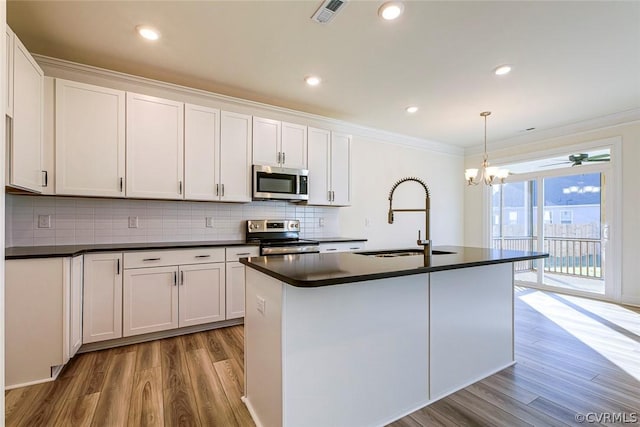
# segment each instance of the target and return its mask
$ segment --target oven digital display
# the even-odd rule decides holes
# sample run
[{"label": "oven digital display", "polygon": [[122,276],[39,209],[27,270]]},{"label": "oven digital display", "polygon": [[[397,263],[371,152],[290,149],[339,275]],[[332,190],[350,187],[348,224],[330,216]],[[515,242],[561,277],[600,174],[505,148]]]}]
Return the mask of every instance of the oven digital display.
[{"label": "oven digital display", "polygon": [[269,229],[280,229],[284,228],[284,223],[282,222],[271,222],[266,224],[266,228]]}]

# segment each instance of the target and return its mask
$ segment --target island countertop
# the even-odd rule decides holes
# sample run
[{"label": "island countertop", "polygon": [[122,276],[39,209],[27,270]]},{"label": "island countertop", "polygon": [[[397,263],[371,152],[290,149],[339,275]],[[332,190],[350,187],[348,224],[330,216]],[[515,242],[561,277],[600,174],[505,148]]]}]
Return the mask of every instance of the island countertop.
[{"label": "island countertop", "polygon": [[360,253],[330,253],[290,255],[246,258],[239,261],[245,265],[293,286],[300,287],[317,287],[403,276],[503,263],[521,261],[548,257],[548,253],[458,246],[442,246],[433,248],[434,251],[444,251],[453,253],[433,255],[427,263],[421,255],[386,258],[364,255]]}]

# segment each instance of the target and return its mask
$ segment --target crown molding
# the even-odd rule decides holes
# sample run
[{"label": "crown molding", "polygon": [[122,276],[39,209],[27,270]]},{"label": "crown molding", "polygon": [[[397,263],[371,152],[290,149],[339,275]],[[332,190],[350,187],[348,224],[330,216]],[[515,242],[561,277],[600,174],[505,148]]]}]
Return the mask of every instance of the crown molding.
[{"label": "crown molding", "polygon": [[[496,151],[518,145],[523,146],[563,137],[585,134],[597,131],[636,123],[640,121],[640,108],[636,108],[578,122],[554,128],[537,131],[514,137],[491,142],[491,151]],[[466,147],[464,151],[465,156],[481,154],[483,151],[483,145],[479,144],[474,146]]]},{"label": "crown molding", "polygon": [[339,130],[383,143],[388,143],[410,148],[460,156],[465,154],[464,148],[438,141],[424,139],[351,123],[336,119],[277,106],[211,92],[124,73],[37,54],[32,54],[34,58],[45,71],[52,70],[70,71],[91,76],[97,76],[112,80],[172,91],[183,94],[199,96],[211,100],[244,107],[271,111],[302,119],[311,120],[321,123],[333,130]]}]

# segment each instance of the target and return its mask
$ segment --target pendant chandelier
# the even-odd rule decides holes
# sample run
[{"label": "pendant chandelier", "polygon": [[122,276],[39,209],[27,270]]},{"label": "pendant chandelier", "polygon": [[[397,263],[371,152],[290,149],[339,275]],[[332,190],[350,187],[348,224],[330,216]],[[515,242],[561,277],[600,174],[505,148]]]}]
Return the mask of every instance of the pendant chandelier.
[{"label": "pendant chandelier", "polygon": [[480,117],[484,117],[484,151],[482,164],[480,169],[472,168],[465,170],[465,179],[468,185],[477,185],[481,182],[483,182],[487,185],[491,186],[495,183],[504,183],[505,178],[509,175],[509,171],[506,169],[501,169],[497,167],[490,167],[488,159],[487,148],[487,117],[492,113],[488,111],[480,113]]}]

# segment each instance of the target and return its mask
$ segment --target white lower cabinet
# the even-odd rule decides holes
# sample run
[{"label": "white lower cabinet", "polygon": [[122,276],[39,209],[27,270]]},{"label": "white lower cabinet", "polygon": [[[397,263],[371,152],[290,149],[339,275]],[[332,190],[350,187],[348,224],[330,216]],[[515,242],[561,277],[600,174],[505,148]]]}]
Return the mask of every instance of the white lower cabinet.
[{"label": "white lower cabinet", "polygon": [[69,358],[73,357],[82,345],[82,318],[83,288],[83,269],[84,262],[82,254],[71,258],[71,274],[70,281],[69,304]]},{"label": "white lower cabinet", "polygon": [[54,367],[62,365],[68,360],[68,348],[64,345],[69,342],[69,337],[65,334],[69,312],[68,297],[64,291],[69,289],[69,258],[12,259],[5,262],[5,288],[4,292],[5,304],[4,328],[5,332],[5,387],[13,388],[52,380]]},{"label": "white lower cabinet", "polygon": [[225,254],[224,248],[204,248],[198,249],[140,252],[125,253],[125,264],[123,302],[123,336],[130,336],[225,320],[225,295],[226,287],[224,258]]},{"label": "white lower cabinet", "polygon": [[189,326],[225,320],[225,282],[225,263],[220,263],[179,266],[179,304],[178,308],[179,316],[179,327]]},{"label": "white lower cabinet", "polygon": [[245,275],[246,269],[244,265],[237,261],[241,258],[259,256],[259,247],[255,246],[248,246],[244,247],[234,247],[226,249],[226,319],[244,318],[245,310]]},{"label": "white lower cabinet", "polygon": [[122,337],[122,253],[117,253],[84,254],[83,321],[83,344],[113,339]]},{"label": "white lower cabinet", "polygon": [[123,336],[130,336],[176,328],[178,327],[178,268],[174,266],[168,267],[156,267],[125,270],[123,292]]}]

